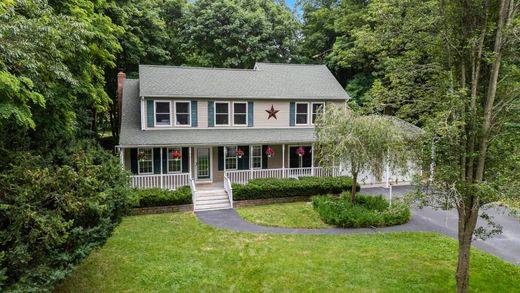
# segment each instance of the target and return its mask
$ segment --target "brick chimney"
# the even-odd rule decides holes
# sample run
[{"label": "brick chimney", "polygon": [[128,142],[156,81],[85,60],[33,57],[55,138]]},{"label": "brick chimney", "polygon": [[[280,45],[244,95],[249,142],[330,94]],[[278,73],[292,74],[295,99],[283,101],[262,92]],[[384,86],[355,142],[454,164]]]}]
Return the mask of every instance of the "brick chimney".
[{"label": "brick chimney", "polygon": [[123,70],[119,70],[118,74],[117,75],[117,89],[118,105],[118,109],[117,113],[118,119],[118,127],[120,130],[121,124],[122,110],[122,106],[123,86],[123,81],[125,80],[126,76],[126,75]]}]

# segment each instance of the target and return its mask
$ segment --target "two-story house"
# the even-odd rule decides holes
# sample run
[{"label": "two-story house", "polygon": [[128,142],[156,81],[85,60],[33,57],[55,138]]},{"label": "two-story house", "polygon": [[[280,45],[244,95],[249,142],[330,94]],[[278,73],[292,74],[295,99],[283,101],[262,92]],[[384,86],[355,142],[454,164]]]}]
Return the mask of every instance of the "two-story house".
[{"label": "two-story house", "polygon": [[334,175],[315,165],[313,154],[314,124],[316,117],[332,103],[344,105],[350,98],[325,65],[304,65],[257,63],[253,70],[145,65],[139,66],[139,79],[125,79],[121,72],[118,79],[122,85],[122,116],[119,147],[123,167],[132,172],[131,185],[138,188],[160,187],[173,189],[183,185],[191,185],[194,192],[208,186],[230,189],[231,183],[244,183],[253,178],[313,176]]}]

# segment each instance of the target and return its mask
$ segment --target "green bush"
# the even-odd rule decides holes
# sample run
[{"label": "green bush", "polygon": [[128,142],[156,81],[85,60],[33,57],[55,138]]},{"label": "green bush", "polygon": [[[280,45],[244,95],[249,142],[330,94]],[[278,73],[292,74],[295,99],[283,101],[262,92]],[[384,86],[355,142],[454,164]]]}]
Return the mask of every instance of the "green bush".
[{"label": "green bush", "polygon": [[[233,200],[259,199],[298,196],[307,196],[329,194],[338,194],[344,191],[350,191],[352,187],[352,181],[350,177],[302,177],[298,180],[293,178],[281,179],[270,178],[260,179],[255,179],[244,185],[238,184],[233,184]],[[359,191],[359,186],[356,187]]]},{"label": "green bush", "polygon": [[83,150],[77,148],[68,159],[66,165],[49,167],[38,157],[25,152],[17,154],[16,164],[5,166],[0,176],[0,292],[41,292],[50,291],[56,283],[60,281],[84,258],[96,247],[103,244],[126,211],[128,204],[127,174],[120,167],[119,160],[107,151],[95,148]]},{"label": "green bush", "polygon": [[358,195],[356,198],[356,205],[352,204],[349,194],[345,193],[338,198],[331,196],[322,196],[312,197],[313,206],[325,223],[341,227],[350,227],[354,228],[365,227],[381,227],[402,224],[408,222],[411,216],[410,208],[403,204],[393,204],[391,207],[387,201],[381,196],[370,196]]},{"label": "green bush", "polygon": [[132,207],[145,207],[164,206],[171,205],[192,204],[192,198],[191,191],[189,186],[183,186],[173,191],[169,190],[164,190],[156,188],[148,189],[137,190],[137,189],[133,191]]}]

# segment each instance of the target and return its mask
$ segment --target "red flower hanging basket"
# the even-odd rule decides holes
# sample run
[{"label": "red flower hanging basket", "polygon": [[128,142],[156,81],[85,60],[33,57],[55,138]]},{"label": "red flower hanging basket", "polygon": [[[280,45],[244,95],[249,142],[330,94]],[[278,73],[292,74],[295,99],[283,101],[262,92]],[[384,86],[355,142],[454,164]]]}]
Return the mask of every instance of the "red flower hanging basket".
[{"label": "red flower hanging basket", "polygon": [[145,158],[145,152],[143,151],[141,151],[137,153],[137,156],[139,160],[141,160]]},{"label": "red flower hanging basket", "polygon": [[180,159],[182,156],[180,152],[176,150],[174,151],[172,151],[171,154],[170,154],[173,159],[177,161],[180,160]]},{"label": "red flower hanging basket", "polygon": [[243,154],[244,156],[244,151],[240,149],[237,149],[236,152],[236,156],[238,156],[238,158],[242,158]]},{"label": "red flower hanging basket", "polygon": [[275,153],[273,149],[269,147],[268,147],[265,152],[265,154],[268,158],[272,158],[270,157],[274,156]]},{"label": "red flower hanging basket", "polygon": [[299,147],[296,151],[296,154],[301,157],[305,154],[305,151],[303,147]]}]

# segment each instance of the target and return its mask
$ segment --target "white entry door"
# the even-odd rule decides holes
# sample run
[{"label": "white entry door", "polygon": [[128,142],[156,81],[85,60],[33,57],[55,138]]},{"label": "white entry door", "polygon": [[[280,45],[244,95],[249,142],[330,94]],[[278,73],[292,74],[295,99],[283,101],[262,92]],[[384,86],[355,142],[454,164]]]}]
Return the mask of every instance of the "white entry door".
[{"label": "white entry door", "polygon": [[209,147],[206,147],[202,148],[197,148],[196,151],[196,155],[197,175],[197,179],[202,180],[211,178],[211,148]]}]

